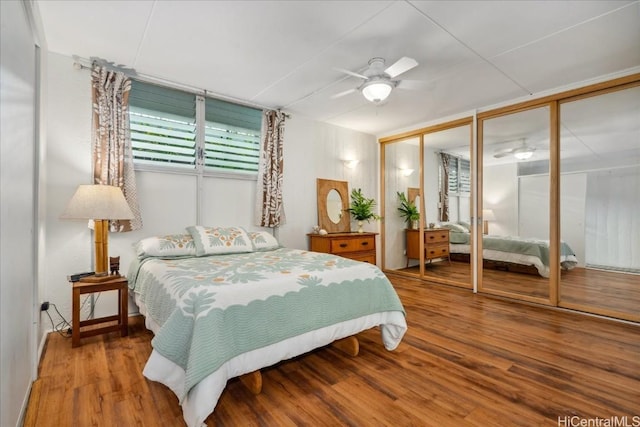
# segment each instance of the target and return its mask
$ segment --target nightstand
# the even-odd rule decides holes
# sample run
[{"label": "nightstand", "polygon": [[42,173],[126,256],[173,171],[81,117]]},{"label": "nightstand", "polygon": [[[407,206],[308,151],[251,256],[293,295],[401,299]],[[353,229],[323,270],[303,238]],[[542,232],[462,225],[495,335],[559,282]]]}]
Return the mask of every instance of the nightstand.
[{"label": "nightstand", "polygon": [[[423,229],[424,247],[424,260],[430,263],[435,259],[442,259],[446,258],[451,265],[449,250],[449,230],[444,228],[440,229]],[[406,248],[407,266],[408,268],[410,259],[420,259],[420,252],[419,248],[420,242],[420,234],[418,229],[406,229]]]},{"label": "nightstand", "polygon": [[[86,337],[97,335],[110,332],[120,331],[122,337],[128,336],[128,280],[124,277],[118,277],[111,280],[97,283],[83,282],[82,281],[72,282],[73,291],[72,298],[72,347],[76,347],[80,345],[80,339]],[[99,318],[80,321],[80,295],[88,293],[93,293],[109,291],[115,291],[118,290],[118,314]],[[81,328],[113,321],[117,321],[117,324],[93,328],[82,331]]]}]

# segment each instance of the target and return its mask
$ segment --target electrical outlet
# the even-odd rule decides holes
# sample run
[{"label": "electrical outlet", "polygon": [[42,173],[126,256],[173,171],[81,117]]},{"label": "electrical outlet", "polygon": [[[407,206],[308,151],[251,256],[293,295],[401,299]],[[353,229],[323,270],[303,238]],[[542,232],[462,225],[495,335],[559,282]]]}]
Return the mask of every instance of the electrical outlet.
[{"label": "electrical outlet", "polygon": [[50,305],[48,301],[46,301],[41,303],[41,311],[47,311],[49,309],[49,305]]}]

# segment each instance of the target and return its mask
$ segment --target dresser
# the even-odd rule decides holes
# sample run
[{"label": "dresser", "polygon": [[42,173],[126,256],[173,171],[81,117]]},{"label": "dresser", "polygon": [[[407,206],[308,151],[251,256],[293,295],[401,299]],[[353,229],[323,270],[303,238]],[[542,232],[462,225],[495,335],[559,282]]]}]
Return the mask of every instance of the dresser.
[{"label": "dresser", "polygon": [[[446,258],[450,264],[449,243],[449,230],[444,228],[438,228],[434,229],[423,229],[424,243],[424,260],[431,262],[435,259],[442,259]],[[407,268],[411,259],[420,259],[420,230],[416,229],[406,229],[406,246]]]},{"label": "dresser", "polygon": [[316,234],[308,234],[310,241],[310,251],[333,254],[359,261],[376,264],[376,237],[377,233],[368,232],[360,233],[333,233],[324,235]]}]

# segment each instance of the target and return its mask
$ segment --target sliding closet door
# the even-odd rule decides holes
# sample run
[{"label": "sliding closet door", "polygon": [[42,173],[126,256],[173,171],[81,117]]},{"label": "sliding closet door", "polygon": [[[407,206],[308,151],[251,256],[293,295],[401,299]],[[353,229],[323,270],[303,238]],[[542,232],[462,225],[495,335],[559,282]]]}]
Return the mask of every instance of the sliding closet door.
[{"label": "sliding closet door", "polygon": [[482,146],[482,197],[481,201],[483,222],[482,255],[482,271],[479,289],[485,292],[548,304],[550,300],[550,271],[549,248],[550,222],[550,143],[550,110],[547,106],[486,119],[481,122]]},{"label": "sliding closet door", "polygon": [[640,111],[640,86],[625,89],[563,103],[560,108],[561,232],[565,252],[559,287],[559,305],[566,307],[640,322],[640,214]]},{"label": "sliding closet door", "polygon": [[[406,229],[412,227],[411,223],[402,218],[398,210],[399,204],[398,192],[402,193],[408,198],[410,192],[412,196],[419,194],[420,182],[420,137],[408,139],[384,144],[384,198],[383,215],[384,237],[384,257],[383,268],[414,276],[420,276],[419,268],[410,268],[407,258],[406,238],[407,234]],[[417,206],[422,216],[424,210],[423,206],[418,197]]]},{"label": "sliding closet door", "polygon": [[[472,238],[474,231],[471,220],[471,125],[467,124],[424,134],[423,167],[424,167],[423,182],[426,220],[425,243],[425,253],[430,254],[425,261],[423,279],[468,288],[472,287],[471,271],[472,251]],[[443,243],[449,250],[448,257],[439,257]],[[444,235],[447,237],[447,242],[436,241]]]}]

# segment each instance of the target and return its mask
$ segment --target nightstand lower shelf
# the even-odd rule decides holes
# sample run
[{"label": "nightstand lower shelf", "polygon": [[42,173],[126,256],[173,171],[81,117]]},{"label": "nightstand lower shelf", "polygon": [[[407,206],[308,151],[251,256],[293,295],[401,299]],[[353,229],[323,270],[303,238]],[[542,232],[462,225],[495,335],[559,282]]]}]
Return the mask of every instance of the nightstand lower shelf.
[{"label": "nightstand lower shelf", "polygon": [[[126,278],[122,277],[115,278],[117,279],[99,283],[94,283],[78,281],[73,283],[72,308],[72,347],[76,347],[80,345],[80,339],[101,334],[120,331],[122,337],[128,336],[128,283]],[[88,293],[93,293],[109,291],[115,291],[118,290],[118,314],[99,318],[80,321],[80,295]],[[118,322],[117,324],[83,330],[81,328],[115,321]]]}]

